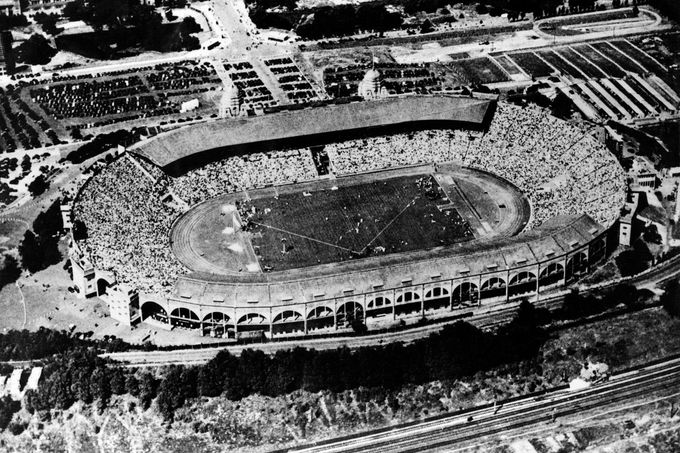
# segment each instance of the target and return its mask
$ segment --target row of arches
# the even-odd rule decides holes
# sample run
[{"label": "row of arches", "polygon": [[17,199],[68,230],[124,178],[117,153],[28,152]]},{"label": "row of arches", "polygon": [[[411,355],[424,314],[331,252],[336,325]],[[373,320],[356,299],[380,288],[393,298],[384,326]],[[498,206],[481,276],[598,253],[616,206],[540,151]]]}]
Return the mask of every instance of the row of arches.
[{"label": "row of arches", "polygon": [[[404,291],[395,296],[393,300],[385,294],[376,296],[366,302],[365,309],[362,303],[351,301],[342,303],[334,310],[327,306],[316,306],[305,314],[293,308],[276,313],[271,320],[271,330],[274,334],[288,332],[321,329],[335,326],[346,326],[356,319],[376,318],[389,315],[404,316],[422,311],[458,308],[477,305],[483,300],[505,297],[510,298],[536,292],[537,288],[548,287],[579,277],[588,271],[588,257],[583,253],[576,253],[566,263],[566,267],[558,262],[550,263],[541,269],[538,276],[530,270],[521,271],[515,274],[507,281],[501,276],[492,276],[481,282],[466,281],[458,284],[451,289],[441,286],[425,288],[423,297],[418,291]],[[142,320],[151,319],[178,327],[190,329],[201,329],[222,335],[235,328],[239,331],[258,330],[270,330],[269,319],[264,315],[257,313],[244,314],[235,320],[229,314],[217,311],[209,313],[201,318],[191,309],[183,307],[175,308],[169,313],[157,302],[147,301],[141,307]]]}]

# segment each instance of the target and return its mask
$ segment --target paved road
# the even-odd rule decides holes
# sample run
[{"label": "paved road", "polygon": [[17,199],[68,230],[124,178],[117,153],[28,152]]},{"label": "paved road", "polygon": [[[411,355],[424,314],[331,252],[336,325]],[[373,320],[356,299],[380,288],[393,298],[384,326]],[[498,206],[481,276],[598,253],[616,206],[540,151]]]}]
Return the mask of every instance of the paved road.
[{"label": "paved road", "polygon": [[673,359],[644,369],[613,376],[609,381],[581,391],[573,392],[563,389],[547,393],[537,397],[533,396],[494,406],[447,414],[417,423],[411,423],[310,445],[283,450],[289,452],[320,453],[357,452],[363,453],[440,451],[445,448],[461,451],[471,448],[479,449],[490,436],[518,429],[525,430],[539,424],[549,430],[552,422],[558,421],[560,417],[582,413],[594,409],[598,410],[637,402],[639,398],[661,391],[680,396],[680,359]]}]

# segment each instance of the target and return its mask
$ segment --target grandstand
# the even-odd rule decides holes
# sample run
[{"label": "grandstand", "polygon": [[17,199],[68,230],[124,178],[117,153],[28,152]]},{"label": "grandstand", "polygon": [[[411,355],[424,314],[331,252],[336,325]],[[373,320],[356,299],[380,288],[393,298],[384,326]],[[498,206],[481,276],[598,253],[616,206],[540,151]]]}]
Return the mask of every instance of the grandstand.
[{"label": "grandstand", "polygon": [[[396,98],[368,103],[330,105],[305,110],[203,124],[159,136],[120,157],[91,178],[80,191],[72,212],[87,227],[88,237],[74,244],[72,254],[76,284],[83,293],[99,294],[114,282],[138,289],[141,318],[164,328],[184,327],[214,336],[237,337],[247,331],[277,336],[343,331],[359,318],[370,328],[427,317],[448,316],[453,311],[537,295],[577,280],[606,258],[608,229],[615,223],[625,197],[625,175],[617,161],[587,128],[557,119],[538,107],[521,107],[471,98],[442,97]],[[88,267],[91,286],[77,280]],[[190,164],[195,160],[211,161],[204,165]]]}]

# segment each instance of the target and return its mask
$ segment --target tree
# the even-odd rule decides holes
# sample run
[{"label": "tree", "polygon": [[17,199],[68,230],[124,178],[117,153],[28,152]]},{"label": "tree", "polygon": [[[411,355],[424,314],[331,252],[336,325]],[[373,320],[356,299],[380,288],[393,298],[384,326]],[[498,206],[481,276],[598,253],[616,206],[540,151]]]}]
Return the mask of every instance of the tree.
[{"label": "tree", "polygon": [[69,19],[73,21],[84,20],[87,16],[88,10],[85,4],[84,0],[75,0],[66,4],[63,9],[62,14]]},{"label": "tree", "polygon": [[48,63],[57,52],[54,48],[51,47],[45,37],[39,34],[34,34],[26,41],[17,47],[16,52],[18,61],[31,65],[43,65]]},{"label": "tree", "polygon": [[27,154],[25,154],[21,162],[21,168],[23,173],[27,173],[31,170],[32,166],[32,162],[30,156]]},{"label": "tree", "polygon": [[42,194],[49,188],[49,184],[45,178],[44,175],[40,174],[28,185],[28,189],[30,193],[34,198]]},{"label": "tree", "polygon": [[11,255],[4,255],[4,260],[0,269],[0,289],[2,289],[5,285],[13,283],[20,277],[21,273],[17,260]]},{"label": "tree", "polygon": [[421,34],[428,33],[434,31],[434,26],[430,20],[426,19],[421,25],[420,32]]},{"label": "tree", "polygon": [[182,21],[182,31],[185,33],[197,33],[202,31],[201,27],[194,18],[189,16],[190,17],[185,17]]},{"label": "tree", "polygon": [[9,395],[0,398],[0,430],[6,429],[10,422],[14,414],[21,409],[21,403],[12,399]]},{"label": "tree", "polygon": [[42,269],[42,255],[39,243],[35,235],[31,230],[27,230],[22,241],[19,246],[19,251],[23,268],[32,273],[34,273]]},{"label": "tree", "polygon": [[56,35],[62,31],[56,25],[60,17],[56,14],[48,14],[41,12],[35,13],[34,19],[38,24],[42,26],[43,30],[47,33],[51,35]]},{"label": "tree", "polygon": [[668,283],[664,289],[664,294],[661,296],[660,301],[665,309],[671,316],[676,317],[680,317],[680,284],[677,280],[673,280]]},{"label": "tree", "polygon": [[80,128],[76,128],[78,127],[72,129],[70,135],[73,140],[82,140],[83,138],[82,132],[81,132]]},{"label": "tree", "polygon": [[658,231],[658,227],[654,224],[650,224],[650,225],[646,227],[643,233],[643,238],[646,242],[658,244],[661,244],[662,238]]}]

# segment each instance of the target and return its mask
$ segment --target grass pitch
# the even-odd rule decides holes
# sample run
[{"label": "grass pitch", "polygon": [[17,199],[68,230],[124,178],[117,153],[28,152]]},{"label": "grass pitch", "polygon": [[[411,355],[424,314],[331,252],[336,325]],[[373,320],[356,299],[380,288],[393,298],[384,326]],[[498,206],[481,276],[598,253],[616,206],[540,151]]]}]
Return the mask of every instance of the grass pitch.
[{"label": "grass pitch", "polygon": [[435,181],[429,194],[418,185],[418,180],[427,180],[430,176],[405,176],[385,180],[311,192],[299,192],[252,200],[245,206],[255,206],[257,213],[251,219],[252,243],[263,269],[276,271],[342,261],[364,257],[418,250],[449,245],[474,238],[470,228],[453,207],[438,208],[449,203],[444,192]]}]

